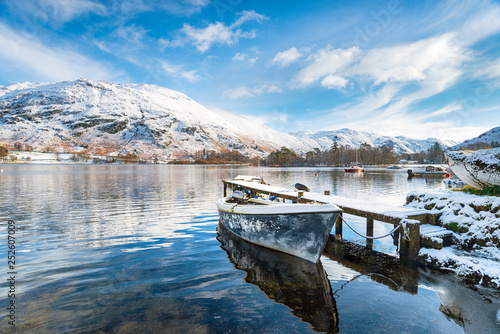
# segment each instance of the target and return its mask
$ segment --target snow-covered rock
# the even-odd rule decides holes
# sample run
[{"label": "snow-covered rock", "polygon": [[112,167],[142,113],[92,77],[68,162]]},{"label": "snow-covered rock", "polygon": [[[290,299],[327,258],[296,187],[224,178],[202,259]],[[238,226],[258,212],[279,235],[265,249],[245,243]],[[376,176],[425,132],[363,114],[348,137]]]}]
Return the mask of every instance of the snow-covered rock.
[{"label": "snow-covered rock", "polygon": [[454,231],[454,238],[457,245],[452,247],[447,247],[442,250],[435,250],[421,249],[419,256],[425,257],[428,262],[433,262],[439,266],[451,268],[461,275],[466,276],[475,276],[481,278],[487,277],[490,283],[500,287],[500,197],[490,196],[479,196],[456,191],[428,191],[424,193],[416,191],[407,194],[407,207],[437,211],[442,213],[438,222],[448,229]]}]

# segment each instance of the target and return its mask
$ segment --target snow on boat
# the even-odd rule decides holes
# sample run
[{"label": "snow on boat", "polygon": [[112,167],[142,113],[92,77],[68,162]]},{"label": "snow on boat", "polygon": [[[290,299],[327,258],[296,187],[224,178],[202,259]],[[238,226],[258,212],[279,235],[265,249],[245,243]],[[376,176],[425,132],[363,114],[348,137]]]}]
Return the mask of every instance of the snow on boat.
[{"label": "snow on boat", "polygon": [[480,189],[487,187],[500,186],[500,148],[494,148],[475,151],[453,151],[445,152],[449,166],[453,172],[464,182],[473,187]]},{"label": "snow on boat", "polygon": [[[255,244],[299,257],[314,263],[318,261],[334,223],[341,210],[337,205],[313,202],[307,203],[285,203],[278,201],[271,196],[266,198],[243,188],[238,185],[239,189],[235,190],[232,195],[219,199],[217,203],[221,224],[231,232],[242,239]],[[258,177],[250,177],[252,183],[258,181]],[[262,184],[261,187],[276,188]],[[242,179],[240,176],[235,179]]]},{"label": "snow on boat", "polygon": [[414,172],[412,170],[408,170],[407,172],[409,178],[416,177],[430,178],[441,177],[450,177],[450,173],[448,173],[444,167],[438,166],[427,166],[424,171],[420,171]]}]

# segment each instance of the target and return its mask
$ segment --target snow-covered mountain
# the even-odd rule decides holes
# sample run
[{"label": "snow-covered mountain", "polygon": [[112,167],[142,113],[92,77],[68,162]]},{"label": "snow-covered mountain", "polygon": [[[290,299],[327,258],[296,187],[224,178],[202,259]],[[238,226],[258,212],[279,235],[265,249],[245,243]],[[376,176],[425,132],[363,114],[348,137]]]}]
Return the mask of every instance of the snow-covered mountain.
[{"label": "snow-covered mountain", "polygon": [[321,151],[330,149],[335,141],[340,146],[346,146],[352,148],[360,147],[361,144],[367,144],[373,147],[379,147],[383,146],[392,147],[396,153],[417,153],[428,149],[437,142],[444,148],[457,144],[458,142],[449,140],[445,141],[434,138],[430,138],[423,140],[412,139],[401,136],[395,137],[384,136],[376,134],[364,132],[360,132],[350,129],[342,129],[338,130],[309,132],[311,131],[294,132],[289,134],[302,139],[305,145],[318,147]]},{"label": "snow-covered mountain", "polygon": [[452,149],[457,150],[463,148],[469,147],[470,145],[479,144],[485,144],[493,146],[492,143],[497,145],[500,144],[500,126],[492,129],[478,136],[478,137],[467,140],[462,143],[459,144],[452,147]]},{"label": "snow-covered mountain", "polygon": [[205,149],[219,151],[236,149],[245,154],[262,155],[284,146],[291,147],[301,150],[308,149],[296,137],[278,132],[248,118],[208,108],[179,92],[152,85],[120,84],[80,79],[75,81],[50,83],[20,83],[0,87],[0,140],[30,144],[36,149],[42,149],[51,146],[58,150],[66,149],[79,150],[87,149],[93,153],[107,154],[133,152],[148,155],[157,154],[171,158],[179,157]]},{"label": "snow-covered mountain", "polygon": [[384,145],[393,146],[396,151],[411,153],[427,149],[437,140],[443,147],[458,143],[440,141],[435,139],[415,140],[402,137],[388,137],[346,129],[333,131],[282,133],[263,125],[250,117],[238,115],[216,108],[205,106],[176,91],[152,85],[120,84],[84,79],[74,81],[46,83],[19,83],[0,87],[0,142],[30,144],[36,151],[50,147],[57,151],[88,151],[95,154],[113,154],[133,152],[147,156],[156,154],[169,158],[178,158],[204,150],[224,151],[237,150],[244,154],[262,156],[284,146],[302,153],[318,148],[323,150],[330,149],[335,139],[339,145],[358,147],[362,143],[378,146]]}]

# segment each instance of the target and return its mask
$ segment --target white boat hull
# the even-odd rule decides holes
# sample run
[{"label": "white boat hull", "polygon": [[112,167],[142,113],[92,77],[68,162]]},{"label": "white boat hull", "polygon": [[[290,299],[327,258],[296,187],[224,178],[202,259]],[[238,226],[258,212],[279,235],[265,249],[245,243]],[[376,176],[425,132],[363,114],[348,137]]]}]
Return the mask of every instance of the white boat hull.
[{"label": "white boat hull", "polygon": [[[470,186],[480,189],[487,187],[500,186],[500,158],[494,158],[500,156],[500,149],[492,149],[490,150],[482,150],[474,152],[465,152],[459,151],[447,152],[445,153],[450,167],[454,174]],[[488,155],[488,159],[483,158]]]},{"label": "white boat hull", "polygon": [[227,197],[218,200],[217,204],[221,223],[231,232],[242,239],[258,245],[293,255],[315,263],[319,258],[335,221],[341,211],[337,206],[329,204],[286,204],[276,203],[249,205],[226,202],[232,197]]}]

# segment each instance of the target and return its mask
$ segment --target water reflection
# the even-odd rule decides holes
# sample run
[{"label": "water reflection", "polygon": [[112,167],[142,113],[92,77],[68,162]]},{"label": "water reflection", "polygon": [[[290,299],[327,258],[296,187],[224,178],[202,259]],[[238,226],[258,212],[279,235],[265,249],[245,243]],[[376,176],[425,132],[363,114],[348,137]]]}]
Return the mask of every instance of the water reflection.
[{"label": "water reflection", "polygon": [[[441,273],[407,264],[394,257],[367,249],[363,246],[348,242],[338,242],[331,236],[325,248],[322,259],[325,263],[327,272],[333,276],[344,276],[338,280],[329,276],[332,281],[332,286],[342,319],[344,315],[341,301],[352,293],[352,289],[359,289],[358,280],[368,279],[378,287],[367,290],[373,293],[383,286],[395,292],[390,294],[390,302],[386,305],[380,303],[380,298],[376,298],[378,308],[365,311],[359,309],[369,321],[369,327],[376,326],[376,319],[386,317],[387,312],[385,308],[392,309],[399,309],[400,313],[388,323],[383,323],[385,332],[400,331],[405,328],[412,333],[498,333],[500,326],[493,321],[499,308],[498,290],[479,287],[472,289],[454,276]],[[375,298],[364,295],[365,302],[368,306]],[[422,326],[416,321],[417,317],[427,319]],[[412,300],[412,308],[408,308],[407,299]],[[356,328],[361,329],[363,324],[357,323]],[[345,275],[338,274],[344,271],[350,271]],[[341,332],[347,328],[340,326]],[[404,295],[411,295],[410,299]],[[334,264],[330,269],[329,264]]]},{"label": "water reflection", "polygon": [[338,314],[330,283],[320,262],[315,264],[290,255],[254,245],[236,237],[219,222],[218,229],[218,238],[235,268],[247,272],[246,282],[256,285],[262,291],[271,299],[290,308],[294,315],[311,324],[315,330],[330,333],[335,333],[339,332],[338,323]]},{"label": "water reflection", "polygon": [[418,268],[415,266],[401,264],[397,258],[389,255],[369,250],[363,246],[347,242],[343,243],[335,241],[334,236],[331,235],[325,247],[323,255],[345,267],[353,270],[361,275],[366,275],[376,282],[382,284],[395,291],[404,292],[414,294],[418,294]]}]

